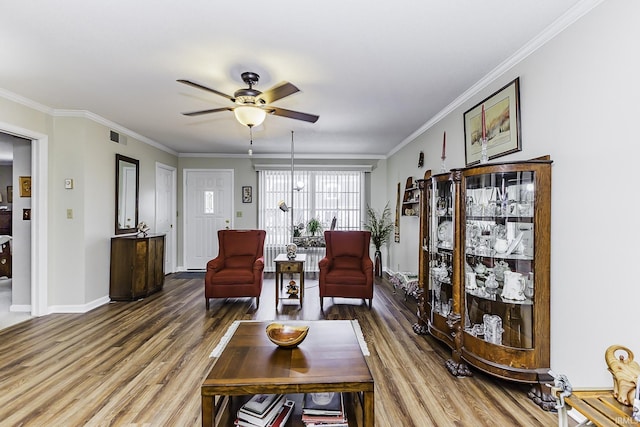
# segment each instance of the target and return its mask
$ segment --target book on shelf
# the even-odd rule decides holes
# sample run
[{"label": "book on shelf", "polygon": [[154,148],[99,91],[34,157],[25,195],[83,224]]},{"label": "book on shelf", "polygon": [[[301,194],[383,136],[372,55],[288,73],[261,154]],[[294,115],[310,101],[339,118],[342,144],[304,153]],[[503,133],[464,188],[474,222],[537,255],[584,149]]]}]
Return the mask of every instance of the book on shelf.
[{"label": "book on shelf", "polygon": [[[295,401],[287,399],[285,401],[281,407],[273,420],[266,425],[266,427],[284,427],[290,416],[293,411]],[[234,423],[235,426],[242,427],[256,427],[256,425],[247,421],[237,418]]]},{"label": "book on shelf", "polygon": [[314,415],[342,415],[344,406],[342,393],[336,392],[325,392],[323,393],[306,393],[303,398],[303,406],[302,410],[303,414]]},{"label": "book on shelf", "polygon": [[293,400],[286,399],[284,403],[276,417],[267,427],[284,427],[292,412],[293,412],[293,408],[295,403]]},{"label": "book on shelf", "polygon": [[349,427],[348,421],[343,423],[311,423],[305,424],[305,427]]},{"label": "book on shelf", "polygon": [[[263,407],[262,402],[259,402],[258,406],[260,406],[262,412],[259,414],[250,409],[245,408],[246,403],[238,410],[237,417],[235,424],[242,427],[266,427],[276,418],[285,402],[285,395],[276,395],[276,399],[273,399],[267,407]],[[255,409],[256,406],[252,403],[248,406]],[[253,402],[251,400],[247,403]]]},{"label": "book on shelf", "polygon": [[348,421],[346,415],[310,415],[302,413],[302,420],[306,427],[314,426],[329,426],[336,427],[343,424],[348,425]]},{"label": "book on shelf", "polygon": [[242,410],[254,414],[258,416],[262,415],[267,412],[280,396],[279,394],[257,394],[253,396],[242,406]]},{"label": "book on shelf", "polygon": [[348,424],[344,407],[343,394],[338,392],[334,393],[308,393],[303,396],[302,420],[307,427],[325,426],[340,427]]}]

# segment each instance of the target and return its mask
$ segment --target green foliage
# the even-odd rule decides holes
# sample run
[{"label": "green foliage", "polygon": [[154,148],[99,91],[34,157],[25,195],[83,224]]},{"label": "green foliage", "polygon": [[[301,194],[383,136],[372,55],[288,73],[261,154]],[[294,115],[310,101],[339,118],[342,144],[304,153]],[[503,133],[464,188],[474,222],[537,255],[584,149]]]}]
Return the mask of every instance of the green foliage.
[{"label": "green foliage", "polygon": [[318,232],[322,231],[323,227],[321,223],[318,219],[314,218],[311,218],[307,223],[306,230],[313,236],[315,236]]},{"label": "green foliage", "polygon": [[394,228],[394,222],[392,218],[392,214],[388,202],[384,208],[381,215],[367,204],[367,223],[363,225],[366,230],[371,232],[371,239],[377,251],[379,251],[383,244],[387,242]]}]

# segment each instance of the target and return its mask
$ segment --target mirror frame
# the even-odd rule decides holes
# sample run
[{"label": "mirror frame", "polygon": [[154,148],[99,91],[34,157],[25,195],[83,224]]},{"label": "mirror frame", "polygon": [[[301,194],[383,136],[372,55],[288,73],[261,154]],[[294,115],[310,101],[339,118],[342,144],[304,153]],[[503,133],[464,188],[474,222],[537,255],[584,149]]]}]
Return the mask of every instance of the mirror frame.
[{"label": "mirror frame", "polygon": [[[116,154],[115,188],[115,235],[124,234],[135,233],[137,230],[139,208],[139,161],[135,159],[119,154]],[[120,171],[124,164],[130,164],[135,165],[135,218],[133,227],[120,227],[119,222],[120,202],[120,198],[123,191],[121,187],[121,180]]]}]

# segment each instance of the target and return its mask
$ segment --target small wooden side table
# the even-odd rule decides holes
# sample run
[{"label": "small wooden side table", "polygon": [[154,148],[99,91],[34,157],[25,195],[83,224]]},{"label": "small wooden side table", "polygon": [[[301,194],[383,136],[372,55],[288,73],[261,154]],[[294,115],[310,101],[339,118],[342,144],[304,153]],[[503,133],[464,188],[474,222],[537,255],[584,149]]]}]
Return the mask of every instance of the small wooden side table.
[{"label": "small wooden side table", "polygon": [[[594,424],[600,427],[614,427],[622,425],[637,426],[640,424],[632,419],[632,408],[619,403],[614,397],[611,389],[595,389],[591,390],[573,390],[571,395],[564,398],[565,405],[558,404],[558,427],[568,427],[567,407],[572,408],[576,410]],[[557,398],[561,390],[552,387],[552,389]],[[587,424],[578,424],[581,425],[589,425]]]},{"label": "small wooden side table", "polygon": [[279,303],[282,298],[280,297],[279,292],[283,286],[283,273],[297,273],[300,275],[299,286],[299,296],[300,306],[302,308],[304,292],[304,264],[306,260],[306,254],[297,254],[295,259],[289,259],[286,254],[279,254],[274,261],[276,265],[275,285],[276,305],[276,310],[278,309]]}]

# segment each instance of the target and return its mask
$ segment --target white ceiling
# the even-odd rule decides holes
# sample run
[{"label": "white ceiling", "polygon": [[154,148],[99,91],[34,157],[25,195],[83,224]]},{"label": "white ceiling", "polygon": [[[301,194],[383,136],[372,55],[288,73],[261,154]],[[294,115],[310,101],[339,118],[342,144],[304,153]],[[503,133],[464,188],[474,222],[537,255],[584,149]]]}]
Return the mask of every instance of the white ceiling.
[{"label": "white ceiling", "polygon": [[274,106],[320,115],[316,124],[271,115],[253,133],[254,154],[288,153],[292,129],[295,133],[296,154],[314,156],[385,156],[461,95],[573,8],[574,14],[584,0],[399,0],[391,1],[351,0],[308,2],[298,0],[226,1],[115,0],[102,2],[82,0],[0,0],[3,11],[0,15],[0,88],[56,110],[86,110],[180,153],[214,153],[245,154],[249,146],[249,129],[237,123],[231,111],[196,117],[183,116],[182,112],[232,106],[228,99],[175,82],[179,79],[191,80],[231,95],[235,90],[246,87],[239,75],[245,71],[257,72],[261,77],[257,89],[263,91],[285,80],[295,84],[301,92],[274,102]]}]

